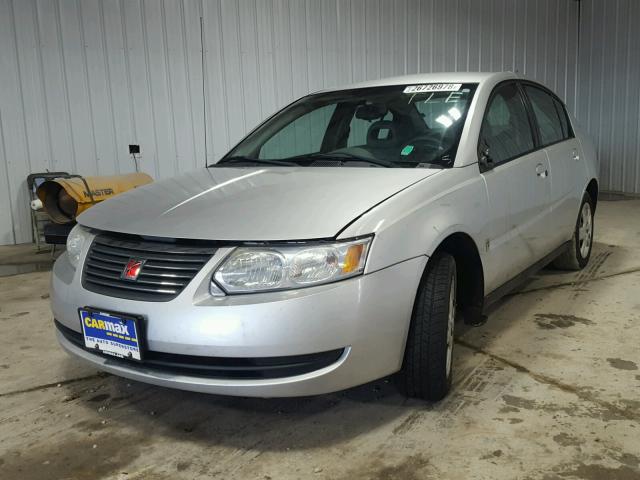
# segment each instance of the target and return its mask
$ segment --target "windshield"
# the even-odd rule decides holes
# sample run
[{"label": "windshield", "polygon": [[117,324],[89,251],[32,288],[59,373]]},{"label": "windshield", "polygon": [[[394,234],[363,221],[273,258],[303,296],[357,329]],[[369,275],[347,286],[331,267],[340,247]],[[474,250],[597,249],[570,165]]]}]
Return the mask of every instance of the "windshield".
[{"label": "windshield", "polygon": [[431,166],[452,167],[468,108],[477,84],[446,84],[402,85],[346,90],[315,94],[302,98],[279,112],[251,133],[217,164],[262,164],[276,166],[296,165],[307,166],[373,166],[410,168]]}]

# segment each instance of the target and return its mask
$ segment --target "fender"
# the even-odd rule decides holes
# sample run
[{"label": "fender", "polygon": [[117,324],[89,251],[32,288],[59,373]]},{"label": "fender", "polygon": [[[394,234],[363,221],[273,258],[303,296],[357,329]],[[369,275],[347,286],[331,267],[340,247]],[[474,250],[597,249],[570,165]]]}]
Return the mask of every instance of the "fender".
[{"label": "fender", "polygon": [[[485,187],[476,165],[470,165],[466,167],[446,169],[410,187],[393,197],[393,201],[383,203],[368,212],[341,232],[340,238],[348,238],[373,233],[375,237],[371,248],[376,254],[370,254],[371,261],[367,265],[365,273],[371,273],[397,263],[420,256],[431,256],[444,239],[454,233],[460,232],[468,234],[472,238],[482,255],[483,238],[488,238],[486,228],[491,223],[487,221],[489,213]],[[462,204],[467,208],[459,208]]]}]

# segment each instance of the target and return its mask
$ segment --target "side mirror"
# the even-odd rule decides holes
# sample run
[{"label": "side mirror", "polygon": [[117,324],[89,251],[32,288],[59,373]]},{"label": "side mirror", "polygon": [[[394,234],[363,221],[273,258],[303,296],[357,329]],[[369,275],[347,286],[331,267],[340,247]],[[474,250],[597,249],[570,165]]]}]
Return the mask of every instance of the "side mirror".
[{"label": "side mirror", "polygon": [[493,160],[490,155],[490,149],[488,145],[483,141],[479,149],[478,156],[479,154],[479,164],[481,172],[485,172],[494,168],[495,164]]}]

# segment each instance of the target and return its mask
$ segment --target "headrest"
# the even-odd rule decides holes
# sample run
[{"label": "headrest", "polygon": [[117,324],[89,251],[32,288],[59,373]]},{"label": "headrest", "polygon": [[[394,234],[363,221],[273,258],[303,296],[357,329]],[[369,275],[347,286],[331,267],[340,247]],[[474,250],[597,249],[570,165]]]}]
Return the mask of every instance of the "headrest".
[{"label": "headrest", "polygon": [[371,124],[367,133],[367,146],[378,147],[387,147],[396,146],[399,139],[398,137],[396,128],[392,121],[388,120],[381,120]]}]

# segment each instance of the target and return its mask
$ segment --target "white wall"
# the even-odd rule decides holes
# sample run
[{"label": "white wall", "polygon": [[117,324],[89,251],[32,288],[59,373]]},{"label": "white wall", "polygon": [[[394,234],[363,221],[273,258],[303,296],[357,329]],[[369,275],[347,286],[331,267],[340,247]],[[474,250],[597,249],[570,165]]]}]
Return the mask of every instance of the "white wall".
[{"label": "white wall", "polygon": [[515,70],[541,80],[566,99],[571,109],[576,102],[577,4],[574,0],[221,0],[39,0],[0,0],[0,245],[31,240],[25,178],[29,173],[46,170],[65,170],[86,175],[128,172],[135,168],[128,154],[129,143],[142,145],[142,169],[158,179],[205,164],[205,147],[200,28],[200,16],[204,23],[207,144],[209,162],[220,156],[263,118],[295,98],[323,87],[406,73],[457,70],[486,71]]},{"label": "white wall", "polygon": [[579,65],[580,84],[579,88],[578,115],[595,140],[600,160],[601,169],[600,188],[604,190],[640,194],[640,91],[639,87],[640,73],[640,0],[582,0],[581,7]]}]

